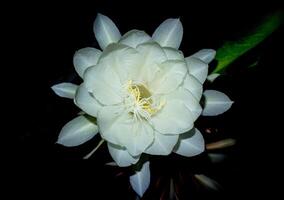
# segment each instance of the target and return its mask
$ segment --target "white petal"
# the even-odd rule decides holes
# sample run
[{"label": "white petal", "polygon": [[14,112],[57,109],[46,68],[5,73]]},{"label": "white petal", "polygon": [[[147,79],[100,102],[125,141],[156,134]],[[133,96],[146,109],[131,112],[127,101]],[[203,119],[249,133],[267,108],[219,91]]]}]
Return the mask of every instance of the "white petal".
[{"label": "white petal", "polygon": [[135,48],[140,44],[151,41],[153,39],[150,36],[143,31],[135,30],[131,30],[122,36],[119,42],[120,44],[124,44],[131,47]]},{"label": "white petal", "polygon": [[197,58],[193,57],[187,57],[186,60],[188,69],[190,74],[191,74],[195,77],[203,84],[207,77],[208,73],[208,64],[207,64],[201,60]]},{"label": "white petal", "polygon": [[220,76],[221,75],[217,73],[213,73],[209,75],[208,74],[207,80],[211,82],[215,81],[216,78]]},{"label": "white petal", "polygon": [[84,85],[85,84],[81,84],[78,89],[76,93],[74,101],[77,106],[81,109],[88,114],[92,116],[97,117],[97,114],[99,110],[102,106],[101,105],[87,90]]},{"label": "white petal", "polygon": [[141,197],[142,197],[145,191],[146,191],[150,184],[150,174],[149,161],[148,161],[144,163],[140,171],[136,171],[136,172],[134,175],[130,176],[130,183],[134,191]]},{"label": "white petal", "polygon": [[108,141],[112,143],[126,148],[129,153],[133,156],[139,155],[152,143],[154,138],[153,134],[153,130],[151,126],[145,121],[134,120],[133,115],[125,111],[124,107],[118,106],[106,106],[101,109],[98,114],[98,125],[100,129],[101,136]]},{"label": "white petal", "polygon": [[185,105],[188,110],[190,110],[194,121],[199,117],[202,111],[202,107],[200,106],[199,102],[192,94],[192,93],[187,90],[183,88],[179,88],[179,89],[172,93],[167,96],[168,99],[176,99]]},{"label": "white petal", "polygon": [[112,43],[116,43],[120,39],[121,35],[118,29],[111,19],[104,15],[100,14],[98,14],[95,20],[93,29],[94,29],[95,36],[97,40],[99,45],[100,45],[101,49],[103,49],[107,46]]},{"label": "white petal", "polygon": [[202,115],[207,116],[213,116],[221,114],[228,110],[232,106],[233,102],[233,101],[230,100],[228,96],[221,92],[214,90],[206,90],[204,93],[205,100],[204,107]]},{"label": "white petal", "polygon": [[178,94],[176,96],[174,93],[164,98],[166,98],[164,107],[160,110],[156,114],[152,116],[151,121],[153,124],[154,129],[163,134],[180,134],[185,132],[189,130],[193,127],[193,124],[195,119],[194,115],[188,108],[185,101],[186,98],[183,98],[183,96]]},{"label": "white petal", "polygon": [[131,73],[132,75],[131,71],[133,71],[135,67],[139,65],[141,63],[140,58],[136,50],[133,48],[123,44],[110,44],[104,51],[101,56],[99,61],[99,65],[101,65],[105,67],[110,67],[117,75],[122,83],[124,83],[132,78],[130,76]]},{"label": "white petal", "polygon": [[59,135],[57,143],[70,147],[73,146],[77,146],[83,143],[84,143],[94,137],[98,132],[98,128],[96,124],[90,119],[89,119],[84,116],[78,116],[66,124],[62,129]]},{"label": "white petal", "polygon": [[178,154],[183,156],[190,157],[197,155],[203,152],[205,148],[205,144],[204,139],[202,135],[199,131],[199,130],[195,128],[190,131],[181,135],[180,136],[179,141],[175,148],[174,147],[174,152]]},{"label": "white petal", "polygon": [[75,52],[73,59],[73,63],[76,71],[79,75],[79,76],[83,78],[84,71],[89,67],[97,64],[97,62],[102,52],[99,50],[94,48],[88,47],[79,50]]},{"label": "white petal", "polygon": [[84,85],[87,89],[101,104],[106,105],[111,105],[121,103],[123,100],[122,95],[122,89],[121,91],[122,85],[120,79],[118,75],[114,70],[115,69],[111,66],[106,66],[102,64],[98,64],[95,66],[89,67],[86,71],[84,75]]},{"label": "white petal", "polygon": [[126,149],[114,144],[108,143],[108,149],[110,153],[110,154],[114,160],[117,164],[117,165],[121,167],[125,167],[129,166],[138,162],[139,158],[139,156],[137,157],[133,157],[128,153]]},{"label": "white petal", "polygon": [[138,65],[134,66],[133,67],[132,75],[134,80],[138,82],[148,83],[154,79],[156,73],[160,70],[158,65],[167,60],[166,54],[165,53],[161,47],[155,42],[148,42],[150,43],[145,43],[138,45],[136,49],[139,52],[140,62]]},{"label": "white petal", "polygon": [[156,41],[162,46],[165,47],[172,47],[178,49],[181,43],[182,38],[183,34],[183,27],[179,19],[167,19],[156,29],[152,37]]},{"label": "white petal", "polygon": [[73,99],[75,96],[76,91],[78,87],[77,85],[70,83],[62,83],[54,85],[51,87],[54,92],[59,96],[61,97]]},{"label": "white petal", "polygon": [[149,83],[149,88],[153,94],[162,94],[169,93],[173,91],[182,83],[184,78],[187,73],[186,63],[181,61],[175,60],[168,60],[160,65],[160,69],[161,69],[156,75],[154,79],[154,81]]},{"label": "white petal", "polygon": [[184,56],[182,52],[183,51],[180,51],[174,48],[168,47],[164,47],[163,49],[166,54],[167,58],[170,60],[179,60],[184,61]]},{"label": "white petal", "polygon": [[199,101],[201,98],[203,91],[203,87],[201,83],[193,76],[189,74],[187,75],[186,76],[186,77],[182,86],[183,87],[192,93],[193,96]]},{"label": "white petal", "polygon": [[167,135],[161,134],[156,131],[155,132],[155,136],[153,144],[145,150],[145,153],[153,155],[169,155],[172,151],[178,140],[178,135]]},{"label": "white petal", "polygon": [[216,54],[216,51],[212,49],[203,49],[199,51],[192,55],[192,57],[198,58],[199,59],[208,64],[213,60]]}]

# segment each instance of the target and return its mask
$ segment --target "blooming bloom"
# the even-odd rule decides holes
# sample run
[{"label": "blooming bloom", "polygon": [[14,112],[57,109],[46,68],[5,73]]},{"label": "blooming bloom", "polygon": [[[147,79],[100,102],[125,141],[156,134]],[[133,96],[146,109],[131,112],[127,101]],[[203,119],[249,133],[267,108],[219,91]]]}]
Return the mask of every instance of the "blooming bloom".
[{"label": "blooming bloom", "polygon": [[[208,74],[208,63],[215,58],[215,50],[205,49],[185,58],[182,52],[178,50],[183,36],[183,28],[179,19],[167,19],[156,29],[152,37],[140,30],[131,30],[122,36],[114,23],[106,16],[99,14],[95,20],[94,27],[95,36],[102,50],[88,47],[77,51],[74,56],[74,65],[77,72],[83,78],[83,82],[79,87],[66,83],[53,86],[54,91],[61,96],[74,99],[75,104],[87,114],[96,118],[97,124],[82,115],[67,124],[62,130],[59,137],[58,143],[68,146],[78,145],[92,138],[99,131],[102,138],[106,140],[110,154],[119,166],[127,166],[137,163],[142,153],[154,155],[168,155],[173,151],[178,154],[189,157],[199,154],[204,151],[204,141],[200,132],[194,127],[194,123],[200,115],[218,115],[229,109],[232,103],[226,95],[214,90],[204,91],[205,105],[203,110],[199,102],[203,93],[203,84]],[[130,179],[135,183],[135,175]],[[143,170],[147,172],[148,163]]]}]

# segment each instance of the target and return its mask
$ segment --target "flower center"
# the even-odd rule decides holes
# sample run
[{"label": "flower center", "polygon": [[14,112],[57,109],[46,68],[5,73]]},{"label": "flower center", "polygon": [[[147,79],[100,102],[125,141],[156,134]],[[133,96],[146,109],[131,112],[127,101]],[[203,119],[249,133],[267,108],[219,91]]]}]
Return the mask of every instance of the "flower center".
[{"label": "flower center", "polygon": [[141,117],[142,117],[148,120],[151,116],[158,112],[163,106],[165,102],[161,102],[154,99],[150,92],[145,85],[141,84],[136,84],[132,82],[134,81],[128,81],[127,85],[127,89],[128,93],[127,103],[126,103],[129,110],[130,114],[133,114],[135,118],[141,119]]}]

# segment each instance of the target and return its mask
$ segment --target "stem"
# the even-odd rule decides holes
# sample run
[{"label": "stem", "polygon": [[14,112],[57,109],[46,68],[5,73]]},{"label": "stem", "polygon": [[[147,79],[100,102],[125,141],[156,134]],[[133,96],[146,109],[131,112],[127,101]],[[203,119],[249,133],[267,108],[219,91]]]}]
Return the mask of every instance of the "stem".
[{"label": "stem", "polygon": [[85,156],[84,155],[83,159],[87,159],[91,157],[93,153],[95,153],[98,148],[103,144],[105,140],[103,138],[94,149],[89,153]]}]

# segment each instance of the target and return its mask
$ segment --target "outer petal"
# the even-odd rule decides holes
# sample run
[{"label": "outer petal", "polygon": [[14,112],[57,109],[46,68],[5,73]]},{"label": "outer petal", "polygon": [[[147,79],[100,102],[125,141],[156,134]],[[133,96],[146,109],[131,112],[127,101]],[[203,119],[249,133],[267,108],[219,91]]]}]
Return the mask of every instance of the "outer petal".
[{"label": "outer petal", "polygon": [[88,114],[92,116],[97,117],[97,114],[99,110],[102,106],[101,105],[87,90],[84,85],[85,84],[81,84],[78,89],[76,93],[74,101],[77,106],[81,109]]},{"label": "outer petal", "polygon": [[162,46],[165,47],[172,47],[178,49],[180,45],[182,39],[183,33],[183,27],[179,19],[167,19],[156,29],[152,37],[156,41]]},{"label": "outer petal", "polygon": [[143,31],[137,30],[131,30],[122,36],[119,42],[120,44],[124,44],[131,47],[136,48],[137,46],[138,45],[147,42],[152,41],[152,38],[147,34]]},{"label": "outer petal", "polygon": [[109,105],[121,103],[123,101],[122,86],[120,79],[118,75],[115,71],[113,67],[109,66],[106,66],[102,64],[98,64],[98,65],[90,67],[87,69],[84,75],[84,85],[87,89],[99,102],[105,105]]},{"label": "outer petal", "polygon": [[104,15],[100,14],[98,14],[96,19],[95,20],[93,29],[94,29],[95,36],[101,48],[102,49],[103,49],[107,46],[112,43],[115,43],[120,39],[121,35],[118,29],[111,19]]},{"label": "outer petal", "polygon": [[161,47],[155,42],[151,42],[147,43],[144,43],[137,46],[137,50],[139,54],[139,64],[132,66],[132,70],[130,71],[132,79],[133,80],[139,82],[146,83],[146,84],[154,79],[156,73],[160,70],[159,65],[161,63],[167,60],[166,54],[165,53]]},{"label": "outer petal", "polygon": [[72,146],[77,146],[89,140],[95,136],[98,132],[98,128],[96,124],[89,119],[84,116],[78,116],[66,124],[62,129],[59,135],[57,143],[62,144],[62,145],[71,147]]},{"label": "outer petal", "polygon": [[169,93],[173,91],[182,83],[184,78],[187,73],[186,63],[181,61],[175,60],[168,60],[160,65],[160,69],[161,69],[156,75],[153,81],[149,83],[149,88],[153,94],[164,94]]},{"label": "outer petal", "polygon": [[207,90],[204,92],[205,102],[205,103],[202,115],[207,116],[213,116],[221,114],[228,110],[232,105],[233,103],[228,96],[221,92],[214,90]]},{"label": "outer petal", "polygon": [[182,86],[183,87],[192,93],[193,96],[199,101],[201,98],[203,90],[203,87],[201,83],[193,76],[189,74],[187,75],[186,76],[186,77]]},{"label": "outer petal", "polygon": [[185,132],[191,129],[193,126],[194,121],[196,117],[194,115],[188,108],[188,107],[185,102],[186,98],[179,94],[181,92],[173,92],[172,94],[165,97],[165,104],[164,106],[159,112],[152,116],[151,121],[153,125],[154,129],[163,134],[180,134]]},{"label": "outer petal", "polygon": [[145,150],[145,153],[153,155],[169,155],[172,151],[178,140],[179,135],[167,135],[161,134],[156,131],[155,132],[155,136],[153,144]]},{"label": "outer petal", "polygon": [[208,64],[207,64],[201,60],[197,58],[193,57],[187,57],[186,60],[189,71],[190,75],[191,74],[195,77],[203,84],[207,77],[208,73]]},{"label": "outer petal", "polygon": [[78,87],[77,85],[70,83],[62,83],[54,85],[51,87],[54,92],[59,96],[61,97],[73,99],[75,95],[75,93]]},{"label": "outer petal", "polygon": [[184,59],[185,59],[183,54],[182,51],[180,51],[174,48],[168,47],[164,47],[163,49],[166,54],[167,58],[170,60],[179,60],[184,61]]},{"label": "outer petal", "polygon": [[130,183],[134,191],[135,191],[141,198],[148,187],[149,187],[150,183],[150,174],[149,161],[145,162],[139,172],[138,170],[134,175],[130,176]]},{"label": "outer petal", "polygon": [[125,111],[124,107],[118,106],[106,106],[101,109],[98,114],[98,125],[100,129],[101,136],[108,141],[112,143],[126,148],[129,153],[133,156],[139,155],[152,143],[154,138],[153,133],[153,129],[146,121],[142,121],[134,120],[132,115]]},{"label": "outer petal", "polygon": [[198,58],[199,59],[208,64],[213,60],[216,54],[216,51],[212,49],[203,49],[199,51],[192,55],[192,57]]},{"label": "outer petal", "polygon": [[122,167],[126,167],[131,165],[137,163],[139,159],[139,155],[138,157],[133,157],[127,152],[126,148],[120,147],[120,146],[109,143],[108,144],[108,149],[110,153],[110,154],[114,160],[118,165],[118,166]]},{"label": "outer petal", "polygon": [[195,128],[190,131],[184,134],[180,135],[179,141],[175,148],[174,147],[174,152],[183,156],[189,157],[197,155],[203,152],[205,148],[205,144],[204,139],[202,135],[199,131],[199,130]]},{"label": "outer petal", "polygon": [[97,62],[102,52],[99,50],[94,48],[88,47],[87,47],[77,51],[74,55],[73,59],[73,63],[76,71],[79,75],[79,76],[83,78],[84,71],[89,67],[97,64]]}]

